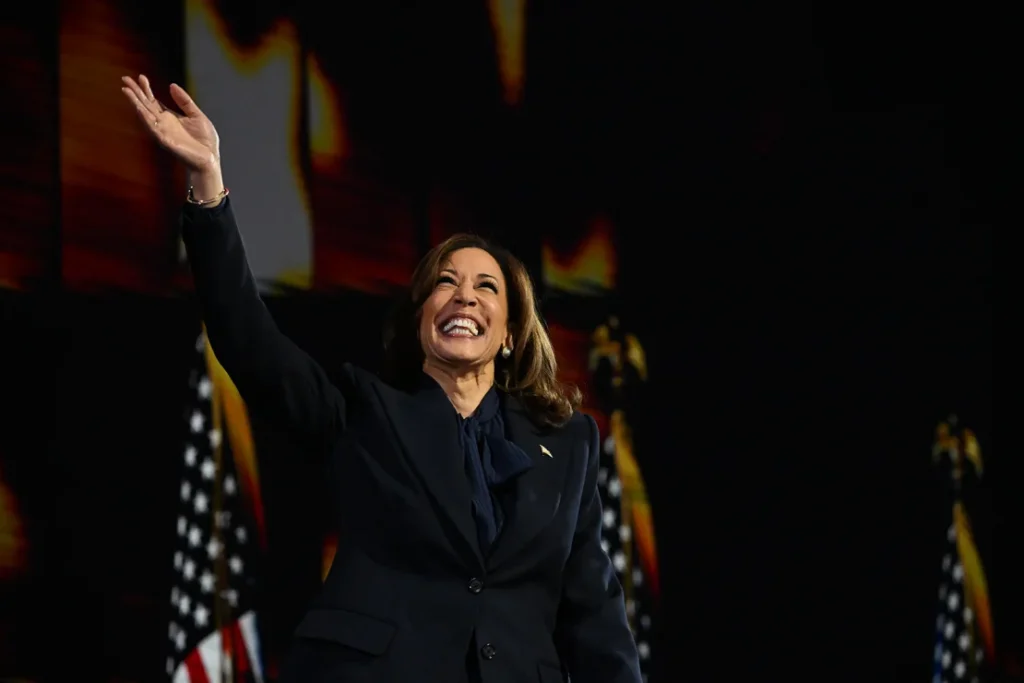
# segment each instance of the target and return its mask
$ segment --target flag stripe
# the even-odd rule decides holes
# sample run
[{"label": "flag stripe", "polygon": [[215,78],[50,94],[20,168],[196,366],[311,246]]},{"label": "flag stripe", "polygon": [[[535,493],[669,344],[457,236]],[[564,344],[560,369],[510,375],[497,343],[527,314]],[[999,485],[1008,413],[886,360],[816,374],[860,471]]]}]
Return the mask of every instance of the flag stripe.
[{"label": "flag stripe", "polygon": [[228,630],[230,642],[229,650],[237,663],[237,673],[242,674],[250,673],[249,658],[243,634],[237,621]]},{"label": "flag stripe", "polygon": [[256,625],[256,618],[254,613],[246,613],[239,621],[237,625],[242,635],[242,639],[248,656],[248,662],[251,663],[254,676],[257,683],[262,683],[263,679],[262,659]]},{"label": "flag stripe", "polygon": [[188,676],[187,680],[191,683],[210,683],[210,679],[207,675],[205,664],[202,660],[199,651],[193,650],[185,660],[184,666]]}]

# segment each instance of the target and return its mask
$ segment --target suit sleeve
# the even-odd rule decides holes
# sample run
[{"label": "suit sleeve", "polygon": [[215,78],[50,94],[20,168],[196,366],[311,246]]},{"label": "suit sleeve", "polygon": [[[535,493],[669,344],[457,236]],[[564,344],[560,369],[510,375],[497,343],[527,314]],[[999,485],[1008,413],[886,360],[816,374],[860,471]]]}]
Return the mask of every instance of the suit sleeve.
[{"label": "suit sleeve", "polygon": [[182,234],[209,340],[216,355],[252,412],[284,429],[306,445],[315,449],[326,448],[344,426],[345,404],[342,394],[328,379],[323,369],[279,330],[260,297],[255,279],[251,272],[229,199],[211,210],[185,204],[182,216]]},{"label": "suit sleeve", "polygon": [[572,681],[585,681],[589,683],[640,683],[642,679],[635,641],[626,616],[623,592],[610,559],[601,544],[602,507],[597,485],[600,442],[596,422],[587,415],[590,431],[590,446],[578,522],[569,559],[563,575],[563,589],[556,627],[555,639],[563,662]]}]

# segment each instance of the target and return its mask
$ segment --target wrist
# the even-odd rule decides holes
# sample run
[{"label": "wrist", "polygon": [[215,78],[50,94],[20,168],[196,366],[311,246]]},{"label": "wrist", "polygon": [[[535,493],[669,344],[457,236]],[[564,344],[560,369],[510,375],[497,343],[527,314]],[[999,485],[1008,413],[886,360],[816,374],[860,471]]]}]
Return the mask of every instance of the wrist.
[{"label": "wrist", "polygon": [[223,177],[219,164],[213,164],[210,166],[199,170],[191,171],[189,179],[192,195],[197,200],[204,201],[209,200],[221,194],[225,188]]}]

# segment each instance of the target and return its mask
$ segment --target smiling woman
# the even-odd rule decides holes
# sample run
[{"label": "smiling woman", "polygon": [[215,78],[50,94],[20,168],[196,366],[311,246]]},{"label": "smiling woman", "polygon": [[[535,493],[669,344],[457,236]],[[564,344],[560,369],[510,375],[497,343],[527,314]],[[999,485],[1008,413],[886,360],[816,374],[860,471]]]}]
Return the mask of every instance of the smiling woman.
[{"label": "smiling woman", "polygon": [[[533,284],[524,265],[509,252],[474,235],[457,234],[436,246],[424,257],[412,276],[410,291],[393,314],[385,336],[389,381],[397,386],[412,387],[424,372],[444,386],[461,414],[471,413],[491,384],[520,398],[538,424],[563,425],[580,405],[581,396],[578,388],[558,381],[557,362],[550,339],[539,320]],[[460,407],[464,394],[469,401]]]},{"label": "smiling woman", "polygon": [[554,350],[538,315],[532,283],[523,264],[506,251],[470,235],[456,235],[431,250],[415,270],[410,289],[386,335],[393,377],[385,381],[348,363],[335,379],[279,331],[260,298],[222,176],[217,130],[184,89],[172,85],[170,95],[180,114],[158,101],[147,79],[123,78],[124,93],[156,140],[190,168],[193,184],[184,204],[182,232],[210,342],[252,413],[291,432],[306,449],[329,464],[339,541],[321,592],[299,627],[280,681],[373,680],[564,680],[566,676],[595,683],[640,683],[638,652],[628,623],[622,589],[601,540],[603,513],[598,489],[600,440],[594,419],[579,412],[580,392],[559,383]]}]

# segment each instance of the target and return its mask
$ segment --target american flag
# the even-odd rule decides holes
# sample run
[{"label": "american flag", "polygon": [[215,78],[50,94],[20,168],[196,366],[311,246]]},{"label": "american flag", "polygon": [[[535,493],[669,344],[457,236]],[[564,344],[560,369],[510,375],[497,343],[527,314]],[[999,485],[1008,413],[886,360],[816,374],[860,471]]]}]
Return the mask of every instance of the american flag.
[{"label": "american flag", "polygon": [[610,557],[624,591],[627,614],[636,640],[643,680],[647,682],[651,667],[652,618],[659,593],[656,549],[653,525],[646,487],[635,456],[631,429],[627,419],[628,395],[642,387],[647,375],[645,353],[635,336],[624,333],[617,319],[612,316],[607,324],[599,326],[593,334],[589,365],[594,389],[606,418],[603,430],[606,435],[600,454],[598,486],[603,510],[602,546]]},{"label": "american flag", "polygon": [[604,440],[601,456],[598,483],[603,512],[602,546],[610,557],[624,591],[627,614],[635,636],[643,681],[648,681],[651,657],[651,636],[653,597],[640,555],[639,547],[635,541],[635,526],[628,512],[633,501],[639,492],[626,490],[628,483],[623,481],[616,463],[616,448],[626,446],[617,443],[614,434]]},{"label": "american flag", "polygon": [[942,575],[938,597],[938,614],[936,622],[936,642],[934,656],[933,683],[945,683],[962,682],[979,683],[979,670],[984,660],[984,653],[976,637],[973,611],[964,596],[964,572],[956,545],[956,526],[952,525],[948,528],[946,549],[942,561]]},{"label": "american flag", "polygon": [[174,580],[170,595],[171,615],[168,630],[167,674],[173,683],[262,683],[263,673],[254,605],[254,569],[259,549],[248,521],[230,441],[224,437],[223,414],[219,389],[213,382],[215,360],[204,333],[196,340],[194,363],[189,382],[191,393],[185,416],[187,437],[183,446],[173,562]]},{"label": "american flag", "polygon": [[933,452],[934,461],[946,468],[952,492],[952,515],[946,534],[941,567],[942,571],[938,595],[933,672],[933,683],[976,683],[988,679],[995,656],[994,634],[986,579],[980,555],[976,546],[964,496],[965,484],[981,477],[984,471],[980,446],[973,432],[959,426],[955,415],[938,425]]}]

